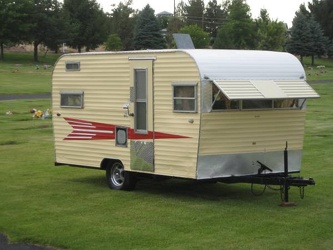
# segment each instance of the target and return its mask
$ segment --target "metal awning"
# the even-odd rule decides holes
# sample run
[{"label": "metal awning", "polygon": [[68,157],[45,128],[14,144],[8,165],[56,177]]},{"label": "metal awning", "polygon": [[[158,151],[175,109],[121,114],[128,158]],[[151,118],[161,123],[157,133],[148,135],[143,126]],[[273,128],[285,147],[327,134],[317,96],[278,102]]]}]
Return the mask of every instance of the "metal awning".
[{"label": "metal awning", "polygon": [[261,99],[281,99],[304,98],[320,98],[319,94],[304,80],[213,80],[214,84],[218,87],[229,100]]}]

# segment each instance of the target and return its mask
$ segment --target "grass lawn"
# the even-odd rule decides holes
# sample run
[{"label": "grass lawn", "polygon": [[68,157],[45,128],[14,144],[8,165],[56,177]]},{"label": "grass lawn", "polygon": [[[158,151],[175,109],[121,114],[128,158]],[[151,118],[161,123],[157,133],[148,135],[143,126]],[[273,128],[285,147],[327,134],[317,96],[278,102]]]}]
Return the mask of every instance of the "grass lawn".
[{"label": "grass lawn", "polygon": [[0,62],[0,94],[28,94],[51,93],[51,76],[54,63],[61,54],[47,54],[46,56],[40,55],[40,62],[37,63],[33,62],[33,53],[5,53],[5,60]]},{"label": "grass lawn", "polygon": [[[304,201],[300,198],[298,188],[293,187],[290,192],[290,200],[297,203],[296,207],[285,208],[278,206],[280,202],[280,193],[268,188],[263,196],[252,196],[249,184],[197,184],[190,181],[176,180],[157,182],[147,180],[139,182],[134,192],[124,192],[107,189],[104,171],[61,166],[55,168],[54,163],[52,120],[33,119],[28,109],[35,108],[45,110],[51,106],[51,100],[34,100],[0,101],[0,232],[7,234],[10,240],[73,249],[306,249],[332,249],[333,241],[333,194],[331,184],[333,173],[333,122],[333,81],[329,84],[314,84],[313,86],[321,95],[320,99],[307,101],[307,117],[302,176],[315,178],[316,186],[306,187]],[[6,115],[6,111],[12,111],[14,115]],[[256,190],[260,192],[262,187],[256,186]]]},{"label": "grass lawn", "polygon": [[[307,80],[313,81],[328,80],[332,80],[333,78],[333,61],[332,59],[322,58],[316,58],[315,61],[315,65],[311,66],[311,58],[309,57],[305,57],[304,60],[304,67],[306,72],[306,76]],[[325,66],[325,68],[316,68],[319,66]]]}]

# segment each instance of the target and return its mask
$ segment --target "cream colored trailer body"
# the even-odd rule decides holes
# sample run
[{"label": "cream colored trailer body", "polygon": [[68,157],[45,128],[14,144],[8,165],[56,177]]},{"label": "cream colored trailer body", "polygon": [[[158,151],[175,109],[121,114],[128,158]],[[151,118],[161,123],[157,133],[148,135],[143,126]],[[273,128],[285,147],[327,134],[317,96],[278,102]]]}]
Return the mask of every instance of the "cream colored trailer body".
[{"label": "cream colored trailer body", "polygon": [[270,167],[275,174],[283,171],[283,152],[287,140],[289,147],[289,158],[290,172],[300,172],[304,132],[305,112],[305,99],[319,96],[305,81],[305,74],[303,68],[296,58],[287,53],[255,51],[215,50],[152,50],[146,51],[68,54],[61,57],[54,68],[52,84],[53,116],[56,163],[95,168],[105,168],[104,163],[111,161],[121,162],[126,172],[136,172],[195,179],[207,179],[258,174],[258,160]]}]

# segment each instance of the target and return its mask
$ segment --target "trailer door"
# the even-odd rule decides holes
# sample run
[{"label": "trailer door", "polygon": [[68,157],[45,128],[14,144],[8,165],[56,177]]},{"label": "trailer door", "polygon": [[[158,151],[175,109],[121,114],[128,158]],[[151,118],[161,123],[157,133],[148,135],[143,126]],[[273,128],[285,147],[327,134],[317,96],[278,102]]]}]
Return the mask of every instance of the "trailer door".
[{"label": "trailer door", "polygon": [[154,138],[153,115],[153,64],[154,58],[148,57],[150,58],[130,58],[131,72],[130,102],[130,108],[133,112],[130,117],[131,121],[131,134],[129,134],[130,152],[130,164],[131,170],[135,170],[149,172],[154,172]]}]

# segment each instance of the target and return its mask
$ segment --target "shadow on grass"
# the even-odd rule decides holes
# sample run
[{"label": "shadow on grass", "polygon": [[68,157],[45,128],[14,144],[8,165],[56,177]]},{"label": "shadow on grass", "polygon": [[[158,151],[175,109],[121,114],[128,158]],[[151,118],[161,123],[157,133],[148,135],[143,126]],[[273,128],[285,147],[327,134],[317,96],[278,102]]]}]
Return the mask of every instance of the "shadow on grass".
[{"label": "shadow on grass", "polygon": [[[216,183],[202,182],[191,180],[187,180],[172,179],[165,181],[143,180],[138,183],[136,190],[139,192],[157,195],[161,195],[174,198],[190,199],[207,200],[212,201],[233,200],[251,201],[258,198],[251,193],[251,186],[248,184],[232,184]],[[257,187],[261,189],[264,187],[263,186]]]},{"label": "shadow on grass", "polygon": [[0,140],[0,146],[6,146],[17,145],[25,143],[22,141],[9,140],[7,141],[1,142]]},{"label": "shadow on grass", "polygon": [[39,124],[41,125],[37,125],[21,128],[16,128],[13,130],[23,131],[28,130],[45,129],[52,128],[52,124]]},{"label": "shadow on grass", "polygon": [[[261,195],[264,188],[266,188],[262,185],[254,185],[254,193],[259,195],[254,195],[251,191],[251,184],[231,184],[202,182],[193,180],[172,179],[164,180],[144,179],[139,180],[134,191],[133,192],[142,195],[156,196],[173,199],[189,200],[218,201],[224,201],[229,200],[238,201],[255,202],[259,199],[268,199],[272,198],[279,202],[280,197],[280,193],[267,188],[265,192]],[[100,188],[109,189],[107,185],[104,172],[99,176],[91,176],[80,178],[73,178],[71,181]],[[118,192],[126,192],[124,191],[115,191]]]}]

